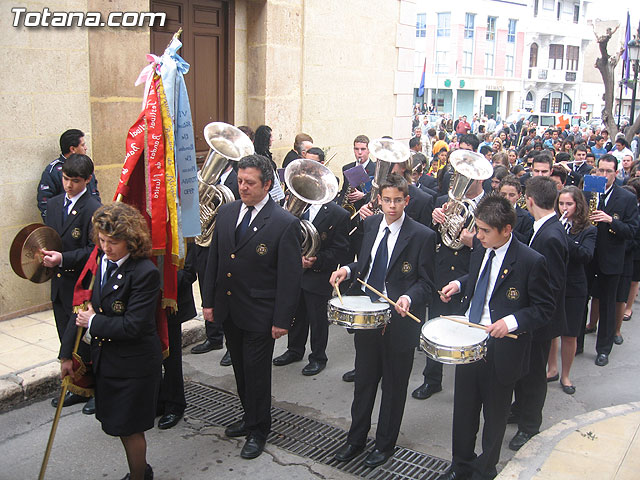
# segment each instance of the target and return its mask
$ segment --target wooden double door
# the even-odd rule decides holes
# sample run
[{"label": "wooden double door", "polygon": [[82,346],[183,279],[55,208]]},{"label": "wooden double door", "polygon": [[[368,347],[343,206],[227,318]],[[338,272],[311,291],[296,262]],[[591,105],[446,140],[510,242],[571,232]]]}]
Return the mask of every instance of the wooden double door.
[{"label": "wooden double door", "polygon": [[196,153],[200,164],[209,149],[203,136],[203,129],[206,124],[215,121],[222,121],[233,124],[233,105],[234,77],[233,73],[234,47],[234,0],[151,0],[150,5],[153,12],[166,12],[166,21],[163,27],[152,27],[151,36],[151,51],[157,55],[161,55],[176,31],[182,26],[181,39],[183,46],[179,53],[190,66],[190,70],[185,79],[191,105],[196,143]]}]

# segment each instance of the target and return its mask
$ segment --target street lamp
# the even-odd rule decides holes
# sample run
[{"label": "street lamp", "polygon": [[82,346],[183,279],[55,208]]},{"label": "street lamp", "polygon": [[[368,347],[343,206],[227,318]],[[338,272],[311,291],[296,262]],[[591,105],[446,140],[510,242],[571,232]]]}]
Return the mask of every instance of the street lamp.
[{"label": "street lamp", "polygon": [[635,35],[634,37],[628,44],[628,53],[630,61],[633,65],[634,75],[634,79],[631,104],[630,125],[634,124],[635,118],[635,111],[636,95],[638,76],[639,65],[640,55],[640,43]]}]

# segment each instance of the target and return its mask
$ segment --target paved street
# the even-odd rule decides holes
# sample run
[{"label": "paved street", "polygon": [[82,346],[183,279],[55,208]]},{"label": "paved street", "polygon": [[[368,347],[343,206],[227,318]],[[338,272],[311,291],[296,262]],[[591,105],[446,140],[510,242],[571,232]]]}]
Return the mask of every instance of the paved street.
[{"label": "paved street", "polygon": [[[269,445],[264,455],[253,461],[245,461],[238,457],[241,440],[224,438],[222,427],[204,427],[200,422],[188,419],[169,431],[152,430],[148,434],[149,458],[158,479],[207,478],[232,479],[254,476],[259,479],[282,478],[310,479],[315,478],[353,478],[347,474]],[[637,318],[623,325],[625,344],[614,349],[609,366],[602,368],[593,365],[595,336],[587,335],[585,354],[577,357],[571,378],[578,389],[574,396],[565,395],[557,382],[550,384],[543,427],[548,428],[560,421],[598,409],[640,400],[640,386],[636,377],[640,364],[637,352],[640,348],[639,315],[636,311]],[[329,362],[326,370],[314,377],[304,377],[299,373],[305,362],[300,362],[284,367],[274,367],[273,393],[275,406],[343,429],[348,430],[353,387],[340,379],[342,373],[353,366],[353,339],[343,328],[332,326],[330,330]],[[119,441],[104,434],[95,419],[81,414],[79,405],[64,410],[47,472],[47,479],[81,479],[97,478],[120,479],[127,471],[123,450]],[[37,478],[54,411],[47,399],[0,415],[0,479],[12,480]],[[425,401],[408,398],[399,445],[450,460],[453,368],[445,365],[444,391]],[[225,351],[217,351],[202,355],[191,355],[186,348],[184,354],[185,375],[190,380],[234,392],[235,385],[231,367],[223,368],[217,364]],[[424,358],[423,353],[416,353],[410,389],[420,385]],[[507,430],[500,469],[513,455],[506,445],[516,429],[510,424]],[[286,339],[277,341],[275,355],[282,353],[286,347]]]}]

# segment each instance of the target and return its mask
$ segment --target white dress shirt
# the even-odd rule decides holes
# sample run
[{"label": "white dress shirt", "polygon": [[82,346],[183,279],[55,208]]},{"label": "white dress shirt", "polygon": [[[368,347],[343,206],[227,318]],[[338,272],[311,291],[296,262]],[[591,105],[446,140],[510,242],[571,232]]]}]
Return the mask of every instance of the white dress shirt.
[{"label": "white dress shirt", "polygon": [[[106,256],[104,254],[100,262],[100,283],[94,281],[94,288],[102,288],[102,280],[106,272],[107,267],[108,263]],[[89,319],[88,323],[87,330],[83,339],[86,343],[90,343],[91,337],[90,329],[92,321],[96,314],[94,313]],[[114,263],[118,264],[116,270],[120,268],[125,261],[130,257],[130,253],[128,253],[123,257]]]},{"label": "white dress shirt", "polygon": [[[253,207],[249,224],[250,225],[256,217],[262,208],[265,206],[269,199],[269,195],[265,195],[263,199],[255,205]],[[242,203],[241,207],[236,223],[236,229],[244,217],[245,214],[248,210],[248,206]]]},{"label": "white dress shirt", "polygon": [[69,214],[72,212],[75,205],[79,199],[87,190],[86,186],[81,192],[73,197],[69,198],[65,193],[65,198],[63,204],[63,209],[64,207],[64,203],[68,200],[71,202],[68,207],[67,210],[67,214]]}]

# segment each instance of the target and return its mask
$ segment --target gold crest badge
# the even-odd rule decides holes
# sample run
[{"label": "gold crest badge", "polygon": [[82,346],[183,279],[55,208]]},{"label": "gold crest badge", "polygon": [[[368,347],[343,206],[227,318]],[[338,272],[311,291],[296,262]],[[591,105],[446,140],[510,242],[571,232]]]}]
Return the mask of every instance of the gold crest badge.
[{"label": "gold crest badge", "polygon": [[82,234],[80,228],[74,228],[71,233],[72,238],[78,240],[76,239],[80,239]]},{"label": "gold crest badge", "polygon": [[259,244],[256,248],[256,252],[258,255],[263,256],[267,254],[268,250],[267,246],[264,244]]},{"label": "gold crest badge", "polygon": [[403,262],[401,269],[402,273],[409,273],[412,269],[412,265],[408,262]]},{"label": "gold crest badge", "polygon": [[120,301],[121,300],[117,300],[112,303],[111,308],[114,313],[120,314],[124,313],[126,307],[125,306],[124,302]]},{"label": "gold crest badge", "polygon": [[519,291],[514,287],[510,287],[512,288],[509,288],[506,294],[506,297],[510,300],[514,300],[514,301],[519,299],[520,295]]},{"label": "gold crest badge", "polygon": [[619,214],[615,213],[614,213],[612,217],[615,220],[619,220],[620,218]]},{"label": "gold crest badge", "polygon": [[320,236],[322,241],[326,241],[327,239],[327,234],[326,232],[322,232]]}]

